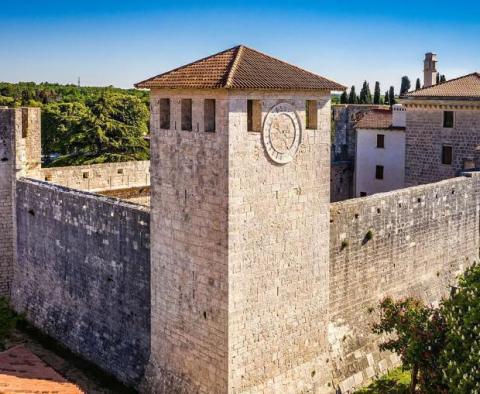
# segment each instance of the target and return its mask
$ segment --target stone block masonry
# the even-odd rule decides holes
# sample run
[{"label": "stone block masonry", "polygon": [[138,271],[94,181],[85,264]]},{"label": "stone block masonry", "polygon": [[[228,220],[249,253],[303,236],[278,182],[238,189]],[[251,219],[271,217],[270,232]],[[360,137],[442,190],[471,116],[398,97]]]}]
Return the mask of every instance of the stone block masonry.
[{"label": "stone block masonry", "polygon": [[378,338],[371,333],[372,316],[367,310],[377,305],[379,300],[388,295],[398,298],[413,296],[435,303],[448,294],[458,275],[474,261],[478,261],[479,245],[480,175],[473,173],[471,177],[460,177],[422,186],[331,204],[330,209],[330,270],[329,300],[330,306],[329,337],[334,383],[344,393],[363,384],[377,374],[382,374],[399,360],[395,356],[379,353],[377,344]]},{"label": "stone block masonry", "polygon": [[17,181],[17,258],[12,295],[12,302],[17,312],[24,313],[31,323],[81,356],[111,373],[126,384],[138,384],[149,356],[150,336],[150,219],[147,209],[115,199],[95,195],[25,178]]}]

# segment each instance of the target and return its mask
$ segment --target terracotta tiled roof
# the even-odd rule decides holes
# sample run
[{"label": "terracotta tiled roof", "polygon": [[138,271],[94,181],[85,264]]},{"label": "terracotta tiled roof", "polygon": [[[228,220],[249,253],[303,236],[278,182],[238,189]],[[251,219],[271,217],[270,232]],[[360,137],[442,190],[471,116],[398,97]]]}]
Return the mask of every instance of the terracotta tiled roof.
[{"label": "terracotta tiled roof", "polygon": [[409,98],[475,98],[480,99],[480,73],[475,72],[449,81],[415,91],[407,93],[405,97]]},{"label": "terracotta tiled roof", "polygon": [[41,393],[74,394],[83,394],[84,392],[77,386],[69,382],[23,345],[19,345],[0,353],[0,393]]},{"label": "terracotta tiled roof", "polygon": [[392,122],[392,109],[373,109],[369,111],[357,122],[356,127],[358,129],[393,129]]},{"label": "terracotta tiled roof", "polygon": [[159,75],[136,84],[137,88],[210,88],[299,90],[346,90],[345,86],[254,50],[244,46],[240,45]]}]

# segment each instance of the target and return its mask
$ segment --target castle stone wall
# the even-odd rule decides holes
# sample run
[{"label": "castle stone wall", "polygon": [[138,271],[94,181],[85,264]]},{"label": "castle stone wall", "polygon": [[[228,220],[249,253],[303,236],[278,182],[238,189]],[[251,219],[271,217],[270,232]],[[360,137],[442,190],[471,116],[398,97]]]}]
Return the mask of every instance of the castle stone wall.
[{"label": "castle stone wall", "polygon": [[409,296],[419,297],[428,302],[437,302],[450,291],[450,285],[455,283],[455,279],[469,264],[478,259],[479,243],[479,197],[480,175],[472,173],[473,177],[459,177],[437,183],[331,204],[330,247],[330,312],[329,337],[334,383],[344,392],[362,384],[375,375],[383,373],[399,361],[394,355],[382,354],[378,352],[377,339],[371,332],[371,323],[376,316],[368,313],[368,308],[377,306],[380,299],[388,295],[398,298]]},{"label": "castle stone wall", "polygon": [[[457,176],[464,168],[464,162],[469,161],[474,163],[476,167],[480,169],[480,106],[474,109],[466,109],[472,106],[452,106],[447,103],[430,106],[420,105],[416,106],[405,103],[407,107],[405,178],[406,186],[430,183]],[[453,164],[442,164],[442,145],[447,145],[453,147]],[[454,111],[454,128],[443,128],[443,111]]]},{"label": "castle stone wall", "polygon": [[84,358],[98,365],[124,382],[135,385],[142,376],[149,355],[150,337],[150,217],[147,209],[121,201],[23,178],[17,182],[17,254],[12,295],[12,301],[16,311],[26,314],[26,318],[34,325]]},{"label": "castle stone wall", "polygon": [[116,189],[122,189],[140,186],[145,186],[150,184],[150,161],[133,161],[129,162],[108,163],[85,165],[61,167],[42,168],[35,177],[41,180],[64,186],[81,190],[94,191]]},{"label": "castle stone wall", "polygon": [[15,168],[15,148],[13,135],[11,133],[14,120],[14,112],[10,111],[0,110],[0,219],[0,296],[9,296],[10,288],[13,272],[14,248],[14,216],[13,216]]}]

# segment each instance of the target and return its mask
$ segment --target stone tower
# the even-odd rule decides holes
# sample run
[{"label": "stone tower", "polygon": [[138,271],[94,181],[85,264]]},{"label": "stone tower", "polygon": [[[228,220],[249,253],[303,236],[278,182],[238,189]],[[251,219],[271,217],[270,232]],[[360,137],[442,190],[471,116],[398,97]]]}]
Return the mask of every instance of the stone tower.
[{"label": "stone tower", "polygon": [[13,266],[15,250],[15,182],[18,177],[33,173],[40,168],[40,110],[36,108],[20,108],[16,109],[0,108],[0,216],[1,220],[0,225],[0,296],[9,296],[13,272]]},{"label": "stone tower", "polygon": [[151,357],[144,391],[159,393],[181,392],[186,393],[299,392],[322,386],[326,378],[321,372],[325,361],[328,294],[330,137],[330,91],[345,89],[341,85],[243,46],[238,46],[142,82],[136,86],[151,89],[151,175],[152,191],[151,206],[152,274]]},{"label": "stone tower", "polygon": [[428,87],[432,86],[436,84],[437,76],[438,73],[436,69],[437,57],[437,55],[433,53],[426,53],[425,55],[424,66],[424,87]]}]

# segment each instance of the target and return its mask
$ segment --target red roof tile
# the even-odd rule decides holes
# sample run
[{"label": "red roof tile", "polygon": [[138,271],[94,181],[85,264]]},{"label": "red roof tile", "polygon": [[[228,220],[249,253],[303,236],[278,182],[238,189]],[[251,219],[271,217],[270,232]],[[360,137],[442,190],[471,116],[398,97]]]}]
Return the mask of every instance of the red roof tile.
[{"label": "red roof tile", "polygon": [[393,129],[392,122],[392,109],[373,109],[367,112],[366,112],[364,116],[357,122],[356,127],[358,129]]},{"label": "red roof tile", "polygon": [[216,88],[239,89],[263,89],[286,90],[345,90],[345,86],[277,59],[269,56],[250,48],[240,45],[159,75],[134,85],[139,88]]}]

